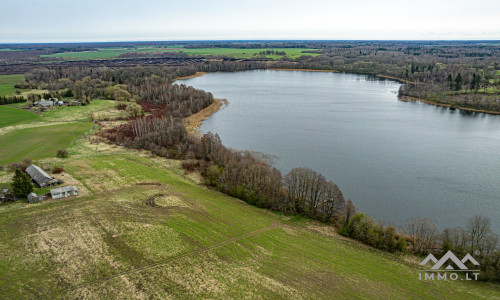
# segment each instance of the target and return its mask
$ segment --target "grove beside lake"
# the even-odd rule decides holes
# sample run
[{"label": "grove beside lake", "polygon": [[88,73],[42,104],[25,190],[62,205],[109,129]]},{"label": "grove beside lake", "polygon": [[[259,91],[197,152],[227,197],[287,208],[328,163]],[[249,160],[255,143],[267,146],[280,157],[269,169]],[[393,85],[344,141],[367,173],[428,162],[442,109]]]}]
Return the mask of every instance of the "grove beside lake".
[{"label": "grove beside lake", "polygon": [[361,75],[317,72],[259,70],[231,73],[213,73],[179,82],[212,92],[216,98],[227,98],[229,104],[202,123],[201,131],[218,133],[225,145],[236,149],[261,151],[276,156],[275,166],[285,173],[295,167],[309,167],[321,173],[338,184],[347,198],[351,198],[358,209],[377,219],[401,226],[410,217],[425,217],[433,219],[442,227],[464,226],[465,220],[478,213],[491,218],[494,231],[500,233],[500,200],[500,186],[498,149],[500,149],[500,117],[439,107],[419,102],[404,102],[397,99],[399,83]]}]

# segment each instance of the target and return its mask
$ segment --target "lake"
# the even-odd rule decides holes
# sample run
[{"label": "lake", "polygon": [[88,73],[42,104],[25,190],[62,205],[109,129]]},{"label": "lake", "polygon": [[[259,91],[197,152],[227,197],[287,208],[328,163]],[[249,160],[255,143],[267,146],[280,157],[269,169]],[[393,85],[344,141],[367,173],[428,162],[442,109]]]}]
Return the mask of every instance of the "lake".
[{"label": "lake", "polygon": [[398,101],[397,93],[400,83],[362,75],[320,72],[258,70],[230,73],[210,73],[200,77],[178,81],[211,92],[217,98],[226,98],[230,103],[202,123],[201,131],[218,133],[225,145],[236,149],[260,151],[277,156],[274,165],[284,173],[295,167],[310,167],[339,185],[346,198],[351,198],[357,209],[377,219],[400,226],[410,217],[429,217],[442,227],[465,226],[466,219],[478,213],[491,218],[495,233],[500,233],[500,116],[472,113],[415,102]]}]

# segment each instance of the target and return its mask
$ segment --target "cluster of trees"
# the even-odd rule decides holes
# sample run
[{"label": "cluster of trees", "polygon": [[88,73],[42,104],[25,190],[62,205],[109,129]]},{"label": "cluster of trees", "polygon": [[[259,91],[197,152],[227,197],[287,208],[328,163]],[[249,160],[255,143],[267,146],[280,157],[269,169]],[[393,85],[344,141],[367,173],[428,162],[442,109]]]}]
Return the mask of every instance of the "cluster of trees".
[{"label": "cluster of trees", "polygon": [[261,51],[260,50],[259,55],[278,55],[285,56],[286,54],[286,52],[284,51],[279,51],[271,49],[269,50]]},{"label": "cluster of trees", "polygon": [[382,249],[393,252],[394,251],[406,251],[407,247],[407,241],[406,237],[396,231],[395,227],[391,225],[385,225],[374,220],[363,213],[356,213],[354,209],[350,209],[348,214],[347,212],[343,223],[339,228],[339,234],[350,237],[361,241],[376,248]]},{"label": "cluster of trees", "polygon": [[448,228],[441,231],[437,225],[431,220],[424,218],[412,218],[408,220],[405,225],[405,231],[408,236],[409,246],[408,250],[415,254],[424,256],[430,253],[444,253],[450,250],[456,255],[460,257],[470,254],[480,263],[480,279],[500,281],[500,250],[498,246],[499,237],[491,231],[491,219],[477,215],[467,221],[465,228]]},{"label": "cluster of trees", "polygon": [[21,96],[0,96],[0,105],[10,104],[14,103],[25,102],[28,100],[25,97]]},{"label": "cluster of trees", "polygon": [[165,81],[160,77],[152,76],[146,78],[144,82],[136,86],[130,86],[129,90],[140,97],[140,102],[146,102],[158,105],[162,107],[166,116],[167,114],[176,118],[183,118],[193,114],[210,105],[214,100],[213,96],[211,93],[196,89],[190,86],[174,84],[173,85]]},{"label": "cluster of trees", "polygon": [[324,176],[308,168],[295,168],[283,177],[281,172],[266,162],[265,158],[249,151],[237,152],[225,147],[218,136],[208,132],[198,140],[194,140],[195,145],[190,148],[190,157],[199,160],[197,164],[189,164],[198,166],[206,178],[207,184],[223,192],[257,206],[291,214],[298,214],[323,221],[336,223],[344,217],[345,207],[355,210],[350,200],[346,202],[341,191],[335,183],[326,180]]}]

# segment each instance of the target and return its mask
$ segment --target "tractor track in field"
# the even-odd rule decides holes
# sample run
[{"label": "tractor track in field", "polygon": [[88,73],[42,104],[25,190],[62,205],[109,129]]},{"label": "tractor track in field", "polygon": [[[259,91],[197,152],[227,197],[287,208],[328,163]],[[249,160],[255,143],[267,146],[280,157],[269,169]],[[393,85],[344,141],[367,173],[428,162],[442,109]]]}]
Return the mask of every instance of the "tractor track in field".
[{"label": "tractor track in field", "polygon": [[246,233],[236,237],[234,237],[211,246],[186,252],[158,262],[156,263],[137,268],[124,272],[115,275],[102,278],[80,284],[67,288],[59,289],[53,292],[65,292],[72,291],[99,283],[105,282],[125,276],[142,272],[143,271],[160,267],[169,263],[191,256],[208,252],[238,241],[242,239],[256,235],[274,229],[282,227],[282,224],[276,224]]}]

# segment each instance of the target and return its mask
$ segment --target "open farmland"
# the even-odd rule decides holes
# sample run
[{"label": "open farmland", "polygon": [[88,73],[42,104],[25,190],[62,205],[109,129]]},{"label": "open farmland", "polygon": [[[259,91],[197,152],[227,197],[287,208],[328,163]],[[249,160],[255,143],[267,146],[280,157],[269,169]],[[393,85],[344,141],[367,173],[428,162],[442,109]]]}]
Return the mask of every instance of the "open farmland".
[{"label": "open farmland", "polygon": [[[14,86],[14,85],[23,81],[24,79],[24,75],[22,74],[19,74],[15,75],[0,75],[0,96],[10,95],[16,92],[17,89]],[[25,90],[21,90],[19,91],[23,91]]]},{"label": "open farmland", "polygon": [[26,158],[37,159],[50,156],[54,156],[57,150],[67,148],[74,139],[91,127],[91,123],[85,122],[77,122],[73,123],[69,123],[54,125],[20,129],[9,132],[0,136],[0,164],[18,161]]},{"label": "open farmland", "polygon": [[[499,285],[466,281],[419,281],[419,258],[382,252],[337,235],[332,227],[297,217],[288,217],[251,206],[241,201],[203,187],[196,174],[185,174],[178,161],[156,157],[147,152],[92,142],[90,136],[83,136],[72,143],[68,149],[71,157],[64,159],[51,156],[38,162],[43,165],[57,165],[66,169],[63,179],[78,186],[81,192],[78,198],[44,201],[33,205],[20,201],[0,205],[0,298],[192,298],[333,298],[452,298],[496,298],[500,292]],[[85,123],[67,123],[64,132],[81,130]],[[32,146],[17,143],[16,148],[19,153],[29,153]],[[8,176],[7,171],[0,171],[0,181]],[[56,130],[58,126],[46,126],[46,131]],[[23,135],[23,128],[12,132]],[[79,110],[68,110],[68,114]]]},{"label": "open farmland", "polygon": [[[48,55],[42,55],[42,57],[57,57],[72,60],[101,59],[118,57],[121,53],[136,52],[183,52],[192,55],[202,55],[227,56],[237,58],[249,58],[258,56],[261,51],[271,50],[278,51],[284,51],[290,58],[296,58],[305,55],[310,55],[315,56],[320,54],[310,53],[303,53],[303,51],[310,51],[315,49],[291,48],[275,48],[271,49],[267,48],[245,49],[239,48],[201,48],[197,49],[173,47],[171,48],[143,47],[138,47],[136,48],[101,48],[96,51],[70,52],[57,53]],[[266,57],[275,59],[283,57],[280,55],[267,55]]]},{"label": "open farmland", "polygon": [[12,125],[23,122],[27,122],[32,121],[40,117],[31,112],[17,108],[4,105],[0,106],[0,107],[0,128]]}]

